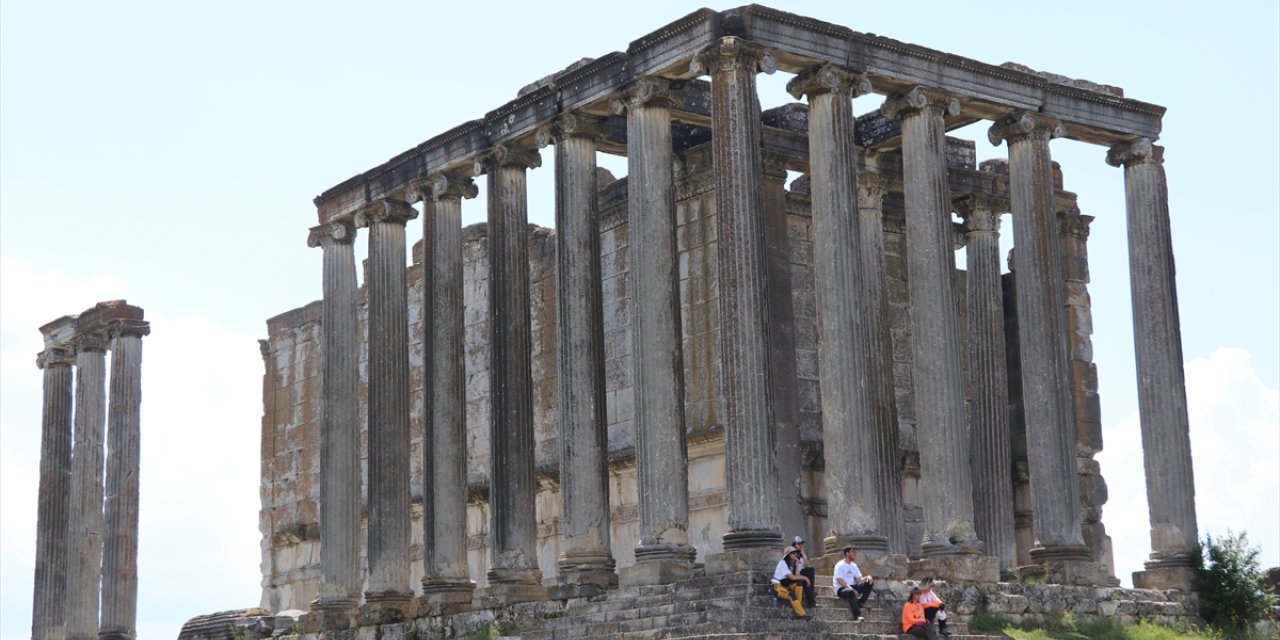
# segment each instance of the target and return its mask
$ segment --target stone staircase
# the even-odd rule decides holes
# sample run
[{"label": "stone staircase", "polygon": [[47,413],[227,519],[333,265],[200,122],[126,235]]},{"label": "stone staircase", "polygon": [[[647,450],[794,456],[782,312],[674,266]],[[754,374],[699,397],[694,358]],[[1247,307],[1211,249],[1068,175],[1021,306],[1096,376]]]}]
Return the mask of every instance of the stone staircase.
[{"label": "stone staircase", "polygon": [[[603,638],[742,640],[774,638],[896,640],[900,637],[898,623],[906,589],[901,583],[879,584],[863,609],[864,622],[852,622],[847,604],[833,596],[829,577],[818,576],[819,604],[806,619],[796,619],[789,606],[773,596],[767,573],[751,571],[710,576],[701,575],[673,584],[621,588],[601,596],[567,601],[563,609],[520,629],[521,640],[586,640]],[[948,626],[957,640],[993,640],[1004,636],[967,635],[967,625],[953,618]]]}]

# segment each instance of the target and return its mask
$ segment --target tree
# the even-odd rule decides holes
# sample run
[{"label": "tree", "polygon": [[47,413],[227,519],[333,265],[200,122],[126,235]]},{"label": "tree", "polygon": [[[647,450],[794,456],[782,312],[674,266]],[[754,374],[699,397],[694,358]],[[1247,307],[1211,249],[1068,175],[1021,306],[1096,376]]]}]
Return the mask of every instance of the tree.
[{"label": "tree", "polygon": [[1272,597],[1264,591],[1258,561],[1260,549],[1248,546],[1247,533],[1234,534],[1228,530],[1227,535],[1216,539],[1210,535],[1205,538],[1197,555],[1196,590],[1199,596],[1200,616],[1214,627],[1229,631],[1244,631],[1262,617],[1271,604]]}]

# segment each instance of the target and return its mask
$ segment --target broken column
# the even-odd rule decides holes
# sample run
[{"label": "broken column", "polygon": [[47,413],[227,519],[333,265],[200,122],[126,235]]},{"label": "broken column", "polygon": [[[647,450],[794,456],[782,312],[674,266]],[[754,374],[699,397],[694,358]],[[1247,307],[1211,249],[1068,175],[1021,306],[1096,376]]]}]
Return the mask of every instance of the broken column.
[{"label": "broken column", "polygon": [[764,570],[773,564],[782,537],[777,504],[777,470],[774,461],[775,445],[768,323],[767,257],[763,197],[763,170],[761,150],[761,114],[756,88],[756,73],[775,71],[776,62],[768,51],[749,45],[737,37],[725,37],[693,60],[694,73],[708,73],[711,77],[711,101],[712,149],[716,189],[719,350],[721,420],[725,430],[725,478],[728,496],[728,530],[722,536],[725,552],[747,549],[768,549],[758,562]]},{"label": "broken column", "polygon": [[619,583],[611,550],[607,446],[600,238],[598,215],[596,145],[604,130],[602,119],[570,113],[559,116],[549,130],[542,132],[539,143],[555,142],[556,219],[557,375],[559,386],[559,416],[560,489],[563,507],[557,597],[580,597],[600,594]]},{"label": "broken column", "polygon": [[1142,588],[1188,588],[1195,573],[1192,559],[1199,544],[1180,328],[1163,149],[1145,137],[1111,147],[1107,157],[1108,164],[1124,167],[1135,347],[1139,397],[1139,410],[1150,521],[1152,549],[1144,571],[1133,573],[1134,586]]},{"label": "broken column", "polygon": [[369,620],[376,622],[395,622],[405,617],[412,594],[410,583],[410,472],[408,319],[405,227],[407,222],[417,216],[417,211],[403,201],[384,199],[365,207],[357,216],[356,226],[367,226],[369,238],[368,301],[368,522],[366,603]]},{"label": "broken column", "polygon": [[470,605],[475,585],[470,579],[467,558],[467,439],[465,419],[466,385],[465,362],[461,199],[475,197],[479,192],[470,177],[455,173],[438,173],[414,184],[415,196],[423,202],[424,290],[423,304],[426,402],[424,439],[423,598],[420,614],[438,615],[463,610]]},{"label": "broken column", "polygon": [[636,456],[640,530],[635,554],[636,564],[621,571],[622,584],[650,584],[672,582],[690,576],[697,551],[689,544],[688,472],[685,434],[681,319],[675,233],[676,225],[673,183],[671,108],[679,102],[672,81],[657,77],[641,78],[612,103],[615,113],[627,113],[629,274],[633,375],[635,400]]},{"label": "broken column", "polygon": [[321,626],[327,629],[346,628],[348,615],[359,605],[363,578],[360,574],[361,530],[361,496],[360,437],[358,425],[359,357],[358,293],[354,249],[356,230],[351,221],[337,221],[311,228],[307,245],[322,248],[323,277],[322,342],[322,394],[319,473],[320,581],[318,597],[310,606],[319,614]]},{"label": "broken column", "polygon": [[1028,440],[1028,457],[1037,547],[1031,550],[1032,561],[1049,572],[1051,581],[1066,583],[1093,583],[1086,566],[1090,558],[1081,535],[1075,456],[1075,427],[1066,350],[1064,293],[1049,141],[1063,132],[1057,120],[1037,113],[1023,112],[998,121],[988,131],[992,144],[1008,141],[1011,205],[1014,227],[1016,287],[1023,402]]},{"label": "broken column", "polygon": [[38,356],[37,364],[43,371],[43,398],[35,569],[33,596],[32,640],[60,640],[65,637],[69,502],[68,493],[71,470],[73,378],[72,367],[76,360],[72,339],[75,329],[75,316],[65,316],[41,327],[45,348]]},{"label": "broken column", "polygon": [[958,98],[938,89],[917,87],[889,98],[881,109],[886,117],[901,118],[907,252],[915,390],[924,510],[923,561],[911,571],[956,579],[995,582],[998,578],[998,560],[982,555],[984,547],[975,530],[965,402],[960,327],[955,290],[952,281],[954,269],[953,235],[945,153],[945,116],[959,114]]},{"label": "broken column", "polygon": [[1017,568],[1014,529],[1011,446],[1008,411],[1008,394],[999,239],[1000,217],[1009,207],[1006,201],[984,195],[973,195],[954,203],[965,223],[967,284],[967,314],[969,329],[971,459],[973,463],[975,526],[989,553],[999,559],[1001,574],[1007,574]]},{"label": "broken column", "polygon": [[112,317],[104,328],[109,332],[111,356],[104,511],[105,526],[103,547],[100,640],[132,640],[136,637],[138,558],[141,373],[142,338],[150,333],[150,324],[144,320],[142,308],[121,304],[113,308]]},{"label": "broken column", "polygon": [[536,554],[536,490],[532,401],[531,346],[526,169],[540,167],[541,159],[537,152],[513,146],[498,146],[487,152],[476,166],[487,174],[488,224],[488,301],[491,464],[489,502],[491,510],[489,588],[487,594],[501,604],[546,598]]}]

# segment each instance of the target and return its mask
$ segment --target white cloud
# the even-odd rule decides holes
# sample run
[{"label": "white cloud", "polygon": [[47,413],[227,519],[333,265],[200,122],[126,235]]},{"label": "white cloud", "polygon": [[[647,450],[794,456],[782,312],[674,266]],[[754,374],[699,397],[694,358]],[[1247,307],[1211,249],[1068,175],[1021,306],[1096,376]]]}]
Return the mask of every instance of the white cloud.
[{"label": "white cloud", "polygon": [[[1268,388],[1254,371],[1251,354],[1242,348],[1219,348],[1209,358],[1197,358],[1186,364],[1187,395],[1196,489],[1197,516],[1200,536],[1225,534],[1228,530],[1248,533],[1251,544],[1262,549],[1260,560],[1264,568],[1280,565],[1280,390]],[[1138,417],[1136,413],[1103,431],[1106,448],[1098,457],[1110,490],[1110,499],[1104,510],[1104,521],[1114,542],[1117,575],[1128,585],[1132,571],[1140,570],[1150,548],[1147,503]]]},{"label": "white cloud", "polygon": [[[171,318],[163,314],[162,301],[131,300],[147,310],[153,333],[143,341],[142,434],[138,624],[148,638],[176,637],[181,624],[193,616],[223,609],[257,606],[259,596],[259,535],[257,529],[262,363],[254,337],[238,335],[203,316]],[[24,637],[29,633],[39,452],[41,376],[33,361],[42,344],[37,327],[57,317],[81,311],[99,301],[122,297],[126,284],[110,275],[84,281],[38,270],[25,261],[4,258],[0,308],[3,400],[0,404],[0,580],[0,638]]]}]

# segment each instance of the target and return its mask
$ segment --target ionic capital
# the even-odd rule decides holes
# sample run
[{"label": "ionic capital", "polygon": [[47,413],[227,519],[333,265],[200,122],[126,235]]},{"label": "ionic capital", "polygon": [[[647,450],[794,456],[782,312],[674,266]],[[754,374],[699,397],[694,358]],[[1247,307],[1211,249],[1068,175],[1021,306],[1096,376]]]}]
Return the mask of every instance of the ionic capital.
[{"label": "ionic capital", "polygon": [[941,89],[917,86],[906,92],[894,94],[886,99],[880,110],[881,114],[887,118],[895,119],[912,115],[919,112],[929,110],[937,111],[944,116],[954,116],[960,114],[961,106],[957,97],[949,92]]},{"label": "ionic capital", "polygon": [[618,95],[611,99],[610,103],[613,113],[620,115],[631,109],[653,106],[666,108],[670,109],[680,104],[683,98],[682,89],[683,83],[658,76],[645,76],[636,80]]},{"label": "ionic capital", "polygon": [[1065,135],[1065,129],[1057,118],[1034,112],[1023,111],[1012,115],[996,122],[989,130],[988,137],[992,145],[999,146],[1002,142],[1007,141],[1011,143],[1030,138],[1047,140]]},{"label": "ionic capital", "polygon": [[105,352],[109,347],[109,337],[104,333],[99,330],[94,330],[77,334],[73,341],[74,348],[77,353],[86,352]]},{"label": "ionic capital", "polygon": [[75,363],[74,351],[70,347],[61,346],[59,347],[50,347],[40,352],[37,356],[37,368],[44,369],[51,366],[64,365],[69,366]]},{"label": "ionic capital", "polygon": [[1061,235],[1067,235],[1085,239],[1089,238],[1091,222],[1096,218],[1081,213],[1078,207],[1072,207],[1058,211],[1060,228]]},{"label": "ionic capital", "polygon": [[353,243],[356,236],[356,230],[354,222],[350,220],[339,220],[310,228],[307,240],[307,245],[312,248],[334,244],[344,244],[349,245]]},{"label": "ionic capital", "polygon": [[798,75],[788,82],[786,89],[794,98],[799,99],[807,96],[811,101],[814,96],[829,93],[836,93],[854,98],[871,93],[873,89],[872,84],[865,74],[855,72],[830,64],[812,68]]},{"label": "ionic capital", "polygon": [[980,232],[998,233],[1000,229],[1001,214],[1009,212],[1011,207],[1009,200],[988,194],[971,194],[965,197],[953,201],[953,207],[964,221],[965,234]]},{"label": "ionic capital", "polygon": [[861,171],[856,176],[858,204],[860,208],[868,207],[870,203],[875,203],[874,209],[881,208],[883,199],[891,183],[890,179],[883,175],[866,171]]},{"label": "ionic capital", "polygon": [[381,199],[366,206],[355,214],[354,223],[356,227],[368,227],[375,223],[387,223],[405,225],[408,221],[417,217],[418,213],[409,203],[400,200]]},{"label": "ionic capital", "polygon": [[150,322],[138,319],[119,318],[113,320],[108,323],[107,330],[111,338],[125,336],[142,337],[150,334]]},{"label": "ionic capital", "polygon": [[1105,161],[1112,166],[1118,167],[1123,166],[1135,166],[1145,164],[1162,164],[1164,147],[1153,144],[1152,138],[1141,137],[1132,140],[1116,144],[1109,149]]},{"label": "ionic capital", "polygon": [[574,112],[566,112],[557,117],[550,123],[542,126],[537,130],[535,138],[538,149],[544,148],[568,137],[587,137],[598,141],[608,135],[607,122],[605,118]]},{"label": "ionic capital", "polygon": [[769,152],[762,152],[762,165],[765,176],[784,180],[787,176],[787,171],[786,167],[787,161],[787,157],[781,154]]},{"label": "ionic capital", "polygon": [[735,71],[744,69],[771,74],[777,70],[778,62],[772,50],[751,44],[736,36],[728,36],[722,38],[717,42],[693,57],[690,63],[690,72],[695,77],[713,74],[720,71]]},{"label": "ionic capital", "polygon": [[475,158],[473,169],[474,175],[485,174],[492,175],[493,171],[500,168],[507,168],[526,169],[537,168],[541,166],[541,157],[537,151],[517,146],[505,145],[497,145]]},{"label": "ionic capital", "polygon": [[472,178],[461,173],[452,171],[448,172],[437,172],[411,181],[407,195],[411,202],[432,200],[433,201],[470,199],[478,196],[478,190]]}]

